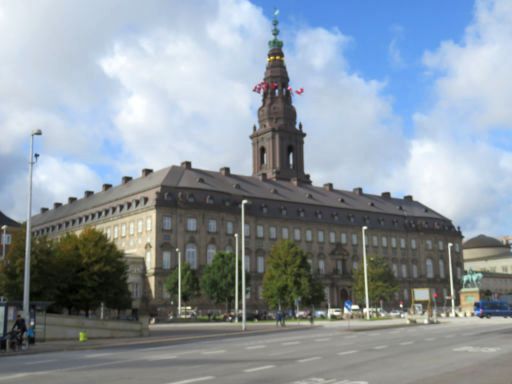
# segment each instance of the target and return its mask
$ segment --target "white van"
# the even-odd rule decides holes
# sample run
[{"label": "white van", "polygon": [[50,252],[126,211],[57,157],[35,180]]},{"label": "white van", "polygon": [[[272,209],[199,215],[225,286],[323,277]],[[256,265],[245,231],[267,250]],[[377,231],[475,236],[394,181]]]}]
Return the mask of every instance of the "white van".
[{"label": "white van", "polygon": [[342,309],[340,308],[329,308],[327,314],[327,318],[330,319],[334,318],[339,319],[343,318],[342,317]]}]

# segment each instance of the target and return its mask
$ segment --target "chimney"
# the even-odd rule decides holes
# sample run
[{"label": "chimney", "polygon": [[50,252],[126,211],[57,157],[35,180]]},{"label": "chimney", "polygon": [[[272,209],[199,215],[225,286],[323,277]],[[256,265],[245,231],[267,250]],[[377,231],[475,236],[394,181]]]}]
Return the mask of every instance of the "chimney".
[{"label": "chimney", "polygon": [[382,192],[381,195],[381,197],[385,198],[389,198],[387,199],[391,198],[391,193],[389,192]]},{"label": "chimney", "polygon": [[132,177],[128,176],[123,176],[122,179],[122,183],[123,185],[128,183],[128,182],[132,180]]},{"label": "chimney", "polygon": [[265,173],[261,173],[259,176],[260,180],[263,181],[267,181],[267,174]]},{"label": "chimney", "polygon": [[55,202],[54,205],[54,209],[56,209],[62,206],[62,203],[58,202]]},{"label": "chimney", "polygon": [[112,188],[112,184],[103,184],[102,187],[102,191],[106,191]]},{"label": "chimney", "polygon": [[292,179],[291,177],[291,181],[293,185],[298,186],[299,184],[299,179],[297,177],[293,177]]},{"label": "chimney", "polygon": [[357,194],[358,195],[362,195],[363,193],[363,188],[359,187],[357,187],[353,189],[353,193]]},{"label": "chimney", "polygon": [[333,191],[333,184],[331,183],[325,183],[323,186],[324,190],[327,191]]},{"label": "chimney", "polygon": [[192,163],[189,161],[184,161],[181,163],[181,167],[187,169],[192,169]]},{"label": "chimney", "polygon": [[94,193],[93,191],[87,190],[84,192],[84,197],[89,197],[93,195]]},{"label": "chimney", "polygon": [[47,212],[49,209],[46,207],[42,207],[40,210],[40,212],[41,214]]},{"label": "chimney", "polygon": [[228,167],[222,167],[220,170],[221,175],[224,176],[230,176],[230,168]]},{"label": "chimney", "polygon": [[413,196],[411,195],[405,195],[404,198],[404,200],[409,201],[413,201]]},{"label": "chimney", "polygon": [[68,204],[70,204],[76,201],[78,199],[75,197],[68,197]]},{"label": "chimney", "polygon": [[146,168],[142,169],[142,174],[141,172],[142,177],[145,177],[154,172],[153,171],[152,169],[151,169]]}]

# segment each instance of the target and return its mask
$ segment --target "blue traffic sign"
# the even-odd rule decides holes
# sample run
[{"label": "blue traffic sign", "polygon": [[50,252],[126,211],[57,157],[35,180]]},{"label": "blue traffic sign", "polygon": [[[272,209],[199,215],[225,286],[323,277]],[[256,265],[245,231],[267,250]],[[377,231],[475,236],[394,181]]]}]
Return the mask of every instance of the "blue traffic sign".
[{"label": "blue traffic sign", "polygon": [[345,310],[350,312],[352,308],[352,301],[350,300],[346,300],[344,303],[344,308]]}]

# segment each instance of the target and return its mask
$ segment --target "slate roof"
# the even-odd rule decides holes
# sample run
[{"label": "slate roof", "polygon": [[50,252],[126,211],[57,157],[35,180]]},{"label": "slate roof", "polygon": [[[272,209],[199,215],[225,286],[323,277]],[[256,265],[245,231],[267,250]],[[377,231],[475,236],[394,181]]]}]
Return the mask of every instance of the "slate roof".
[{"label": "slate roof", "polygon": [[54,221],[130,197],[158,187],[169,187],[175,189],[219,192],[240,198],[271,200],[279,202],[342,209],[378,214],[387,214],[447,221],[450,220],[419,202],[409,199],[388,197],[363,193],[359,191],[347,191],[304,184],[296,184],[290,181],[263,180],[259,177],[239,175],[205,170],[195,169],[189,165],[174,166],[168,167],[111,188],[80,199],[76,201],[34,216],[31,223],[35,226]]},{"label": "slate roof", "polygon": [[463,243],[463,249],[486,248],[504,248],[509,249],[509,246],[494,238],[482,234],[470,239]]},{"label": "slate roof", "polygon": [[0,212],[0,227],[4,226],[2,225],[6,225],[9,227],[20,227],[21,225],[21,224],[12,219],[7,216],[1,211]]}]

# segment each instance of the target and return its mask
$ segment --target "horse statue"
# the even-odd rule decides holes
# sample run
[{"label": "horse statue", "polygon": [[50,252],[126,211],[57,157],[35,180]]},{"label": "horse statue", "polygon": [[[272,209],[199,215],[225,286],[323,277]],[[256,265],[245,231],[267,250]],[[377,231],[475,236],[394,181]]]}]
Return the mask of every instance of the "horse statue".
[{"label": "horse statue", "polygon": [[479,288],[481,281],[483,277],[483,274],[479,272],[474,272],[471,268],[468,273],[463,276],[462,281],[463,288]]}]

